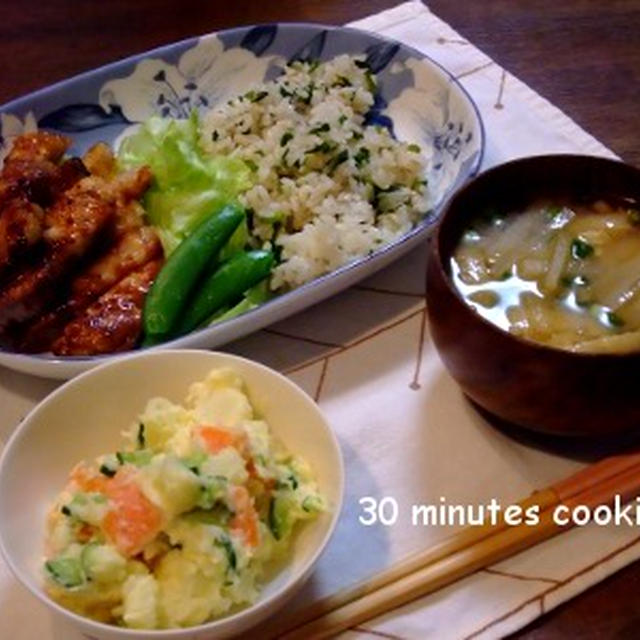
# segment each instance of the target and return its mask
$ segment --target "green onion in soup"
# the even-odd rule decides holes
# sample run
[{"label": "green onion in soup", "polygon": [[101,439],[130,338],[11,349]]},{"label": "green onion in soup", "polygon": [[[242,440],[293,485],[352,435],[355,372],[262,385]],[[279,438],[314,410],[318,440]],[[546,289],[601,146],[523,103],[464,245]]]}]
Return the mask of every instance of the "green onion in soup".
[{"label": "green onion in soup", "polygon": [[502,214],[493,210],[482,211],[463,234],[451,260],[451,267],[454,283],[466,302],[485,319],[520,337],[555,347],[580,352],[603,353],[623,353],[640,349],[640,210],[636,203],[616,205],[600,200],[587,204],[539,201],[522,210]]}]

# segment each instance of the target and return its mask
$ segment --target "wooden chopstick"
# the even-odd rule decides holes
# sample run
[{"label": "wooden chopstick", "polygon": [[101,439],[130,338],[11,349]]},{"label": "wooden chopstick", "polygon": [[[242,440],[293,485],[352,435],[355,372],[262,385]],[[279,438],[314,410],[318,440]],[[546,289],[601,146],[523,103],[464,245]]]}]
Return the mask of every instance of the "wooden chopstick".
[{"label": "wooden chopstick", "polygon": [[539,507],[540,521],[538,525],[509,527],[502,519],[497,525],[484,524],[478,527],[467,527],[431,548],[410,557],[406,560],[362,583],[321,600],[287,621],[287,628],[293,630],[280,637],[290,640],[326,637],[439,588],[488,565],[503,559],[571,527],[559,526],[552,519],[553,510],[560,502],[570,507],[582,504],[592,507],[610,501],[617,492],[626,501],[640,489],[640,452],[632,454],[611,457],[585,468],[518,503],[524,509],[535,504]]},{"label": "wooden chopstick", "polygon": [[590,487],[614,477],[632,468],[640,465],[640,451],[634,453],[612,456],[590,465],[556,483],[551,487],[557,494],[559,501],[567,500]]}]

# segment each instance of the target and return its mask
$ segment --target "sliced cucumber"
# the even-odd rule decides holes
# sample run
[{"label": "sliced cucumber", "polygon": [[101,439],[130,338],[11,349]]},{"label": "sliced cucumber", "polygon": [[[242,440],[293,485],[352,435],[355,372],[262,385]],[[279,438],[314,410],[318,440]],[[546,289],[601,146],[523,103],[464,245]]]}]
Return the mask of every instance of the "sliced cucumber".
[{"label": "sliced cucumber", "polygon": [[237,565],[237,556],[233,544],[231,540],[227,535],[223,535],[216,540],[214,544],[224,550],[227,558],[229,568],[235,572]]},{"label": "sliced cucumber", "polygon": [[269,507],[268,522],[269,527],[275,539],[279,541],[286,537],[290,532],[292,525],[289,515],[291,508],[291,502],[289,498],[281,496],[274,496],[271,500]]},{"label": "sliced cucumber", "polygon": [[204,476],[202,479],[201,492],[197,502],[198,507],[206,510],[211,509],[225,498],[228,482],[225,476]]},{"label": "sliced cucumber", "polygon": [[136,450],[138,451],[126,452],[118,452],[115,454],[120,465],[131,464],[138,467],[146,465],[150,463],[153,456],[153,452],[147,449]]},{"label": "sliced cucumber", "polygon": [[198,451],[187,457],[182,459],[183,464],[198,476],[201,472],[200,466],[207,460],[207,454],[202,451]]},{"label": "sliced cucumber", "polygon": [[227,526],[234,514],[223,503],[217,503],[212,509],[196,509],[185,515],[186,518],[194,522],[204,524],[215,525],[221,527]]},{"label": "sliced cucumber", "polygon": [[69,503],[61,508],[62,513],[82,521],[96,526],[100,524],[109,507],[106,496],[99,493],[89,493],[77,492]]},{"label": "sliced cucumber", "polygon": [[59,557],[45,562],[45,568],[50,578],[55,582],[61,586],[68,589],[80,586],[84,584],[86,579],[80,558],[66,557]]},{"label": "sliced cucumber", "polygon": [[299,482],[297,476],[292,470],[286,477],[280,478],[277,482],[277,488],[295,491],[299,486]]}]

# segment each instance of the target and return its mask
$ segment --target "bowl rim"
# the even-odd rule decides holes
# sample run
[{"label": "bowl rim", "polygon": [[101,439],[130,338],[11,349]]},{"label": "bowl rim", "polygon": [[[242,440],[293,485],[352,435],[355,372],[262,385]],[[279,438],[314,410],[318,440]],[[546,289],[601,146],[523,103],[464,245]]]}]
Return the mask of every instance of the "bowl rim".
[{"label": "bowl rim", "polygon": [[621,167],[636,172],[640,181],[640,168],[615,158],[585,154],[561,153],[551,153],[519,157],[496,165],[471,178],[452,194],[444,206],[436,228],[434,240],[432,244],[432,256],[435,260],[435,265],[449,293],[470,312],[483,327],[517,343],[524,348],[535,348],[547,355],[557,357],[562,354],[584,360],[606,360],[613,362],[635,356],[640,357],[640,350],[623,353],[576,352],[520,337],[491,322],[471,308],[453,282],[450,270],[446,268],[441,250],[442,229],[459,199],[484,181],[500,174],[503,170],[514,167],[526,166],[538,162],[576,162],[591,161],[608,165],[612,167]]},{"label": "bowl rim", "polygon": [[[391,44],[396,45],[436,68],[446,81],[461,93],[474,118],[478,133],[478,153],[468,173],[459,187],[454,182],[449,199],[462,187],[479,174],[486,151],[486,128],[479,107],[470,93],[453,73],[429,55],[401,41],[367,29],[309,21],[277,21],[244,25],[203,33],[142,51],[71,76],[11,100],[0,106],[0,111],[9,111],[16,108],[23,109],[22,102],[41,97],[52,91],[64,89],[66,85],[89,78],[94,74],[137,62],[168,51],[181,48],[202,38],[224,34],[247,32],[255,28],[271,26],[343,32],[367,36]],[[58,356],[46,353],[31,354],[0,347],[0,353],[23,366],[39,366],[60,367],[77,365],[100,366],[104,363],[119,360],[129,355],[162,349],[189,349],[184,343],[208,335],[208,332],[238,319],[233,317],[216,325],[198,328],[182,336],[178,336],[159,345],[143,348],[138,346],[124,352],[84,356]],[[260,309],[281,308],[277,303],[286,295],[286,302],[294,302],[304,295],[338,276],[349,272],[391,252],[416,236],[433,230],[443,218],[448,202],[445,197],[430,215],[426,215],[420,222],[406,233],[368,255],[363,256],[279,296],[260,304],[257,309],[249,311],[246,316]]]},{"label": "bowl rim", "polygon": [[[105,370],[125,366],[129,360],[148,359],[152,360],[165,357],[219,357],[257,369],[264,375],[275,377],[294,393],[303,397],[309,407],[313,409],[321,419],[323,429],[328,437],[335,460],[336,499],[332,507],[327,530],[316,548],[294,576],[267,598],[246,606],[231,614],[194,626],[167,629],[133,629],[106,624],[81,615],[63,607],[49,597],[41,586],[35,586],[31,578],[18,567],[6,548],[2,525],[0,521],[0,552],[14,577],[38,600],[74,624],[76,628],[89,627],[98,632],[123,633],[130,637],[151,638],[183,638],[185,633],[215,632],[222,627],[230,626],[248,616],[263,613],[276,602],[280,601],[273,613],[277,612],[295,592],[295,587],[304,582],[323,553],[334,533],[343,508],[345,488],[345,467],[343,454],[336,434],[317,404],[304,390],[283,374],[263,364],[247,358],[223,352],[197,349],[165,349],[135,353],[110,361],[84,372],[65,382],[49,394],[27,413],[12,433],[0,455],[0,478],[2,478],[4,467],[17,443],[25,437],[34,419],[56,399],[72,387],[82,383],[86,378],[103,374]],[[258,624],[267,616],[263,616],[250,626]]]}]

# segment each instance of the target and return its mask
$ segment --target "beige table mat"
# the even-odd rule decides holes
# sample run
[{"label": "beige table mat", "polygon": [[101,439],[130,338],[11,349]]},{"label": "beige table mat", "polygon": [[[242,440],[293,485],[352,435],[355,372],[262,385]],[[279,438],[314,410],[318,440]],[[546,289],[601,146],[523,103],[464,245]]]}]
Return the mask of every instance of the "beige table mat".
[{"label": "beige table mat", "polygon": [[[426,250],[422,247],[365,282],[317,306],[229,346],[229,350],[282,370],[317,399],[341,440],[347,468],[347,489],[344,511],[334,537],[311,580],[297,599],[295,607],[366,577],[411,553],[440,541],[452,529],[411,526],[409,512],[412,504],[437,503],[441,497],[451,504],[485,504],[494,497],[504,506],[576,470],[581,463],[516,442],[491,426],[466,402],[440,362],[430,339],[424,304]],[[640,556],[640,535],[634,528],[589,526],[577,529],[344,634],[344,638],[497,638],[515,630]],[[453,72],[479,106],[486,127],[487,146],[483,169],[513,157],[550,152],[575,152],[614,155],[562,113],[490,59],[417,2],[410,2],[352,24],[402,41],[422,51]],[[1,636],[17,640],[74,640],[81,637],[51,618],[47,611],[18,585],[0,559],[0,610],[3,620]],[[56,384],[0,369],[0,443],[4,444],[19,419]],[[359,501],[363,496],[391,497],[399,503],[399,516],[396,525],[364,527],[357,521],[362,512]],[[260,629],[246,636],[260,638]]]}]

